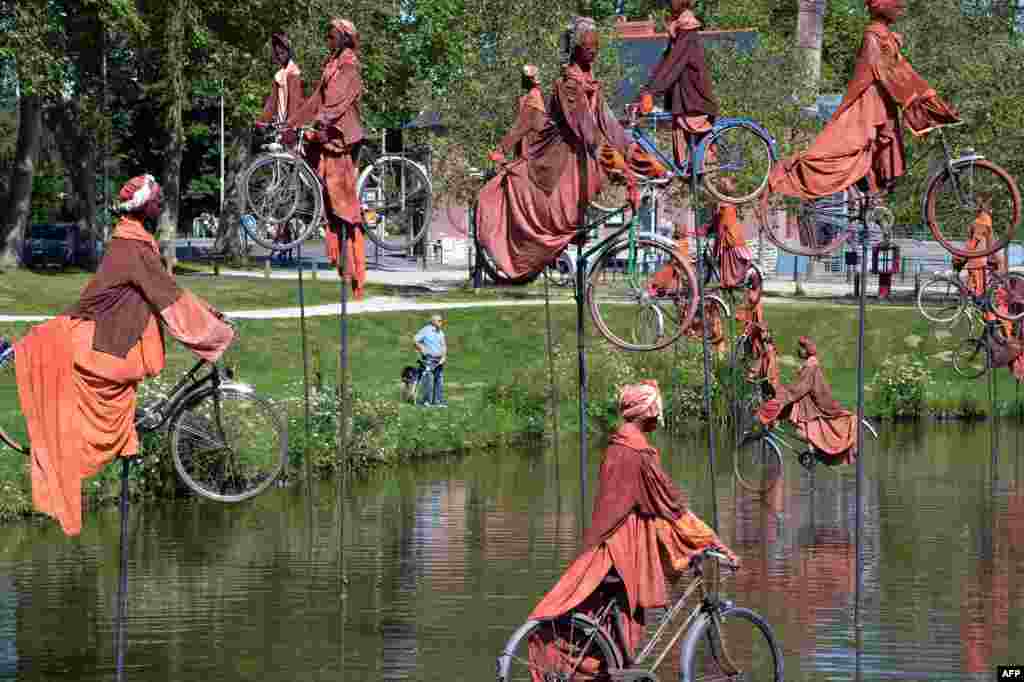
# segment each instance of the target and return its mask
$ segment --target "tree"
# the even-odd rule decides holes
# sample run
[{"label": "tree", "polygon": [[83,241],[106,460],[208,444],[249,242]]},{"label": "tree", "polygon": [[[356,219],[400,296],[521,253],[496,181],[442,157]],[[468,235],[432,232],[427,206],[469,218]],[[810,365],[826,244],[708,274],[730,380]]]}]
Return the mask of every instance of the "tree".
[{"label": "tree", "polygon": [[804,67],[807,80],[807,95],[811,98],[816,98],[821,72],[821,55],[825,13],[828,0],[799,0],[799,8],[797,28],[797,47],[803,54]]}]

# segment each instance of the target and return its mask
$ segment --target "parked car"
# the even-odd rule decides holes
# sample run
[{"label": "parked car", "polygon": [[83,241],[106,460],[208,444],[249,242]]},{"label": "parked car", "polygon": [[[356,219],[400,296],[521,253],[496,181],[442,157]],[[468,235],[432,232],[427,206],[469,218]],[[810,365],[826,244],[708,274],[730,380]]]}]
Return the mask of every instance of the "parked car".
[{"label": "parked car", "polygon": [[79,245],[79,231],[76,223],[47,223],[45,224],[32,224],[25,239],[23,259],[26,265],[31,268],[55,265],[61,268],[74,264],[77,260]]}]

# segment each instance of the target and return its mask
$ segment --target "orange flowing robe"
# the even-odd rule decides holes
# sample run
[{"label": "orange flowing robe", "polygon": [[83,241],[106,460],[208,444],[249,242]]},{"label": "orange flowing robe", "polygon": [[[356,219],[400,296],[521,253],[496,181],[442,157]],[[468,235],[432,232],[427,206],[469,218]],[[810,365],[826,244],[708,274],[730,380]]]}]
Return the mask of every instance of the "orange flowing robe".
[{"label": "orange flowing robe", "polygon": [[795,426],[801,437],[816,448],[828,464],[851,464],[857,456],[857,438],[856,415],[845,409],[833,398],[816,356],[811,356],[805,362],[794,384],[779,386],[776,391],[776,397],[765,402],[759,410],[758,416],[762,423],[768,424],[781,417],[786,418]]},{"label": "orange flowing robe", "polygon": [[746,242],[742,227],[739,222],[735,205],[719,202],[711,228],[718,234],[714,245],[715,255],[719,262],[721,285],[724,289],[736,288],[742,283],[753,260],[753,256]]},{"label": "orange flowing robe", "polygon": [[357,166],[358,146],[365,139],[360,116],[360,104],[363,91],[360,62],[354,50],[346,49],[339,54],[329,57],[324,66],[322,76],[312,95],[289,121],[289,126],[298,127],[317,119],[323,122],[328,139],[325,144],[312,143],[307,146],[308,162],[317,170],[324,185],[326,204],[325,209],[329,228],[326,235],[327,256],[332,264],[338,265],[340,257],[340,236],[344,230],[346,235],[345,276],[351,283],[355,299],[361,299],[366,278],[365,238],[362,227],[363,221],[361,207],[357,192],[358,170]]},{"label": "orange flowing robe", "polygon": [[[660,455],[637,425],[628,421],[613,435],[603,460],[591,524],[583,537],[583,549],[556,584],[541,600],[530,615],[531,619],[552,619],[575,610],[590,612],[600,606],[595,597],[604,578],[613,568],[620,577],[627,596],[629,612],[625,617],[626,646],[632,656],[642,635],[645,609],[664,607],[668,602],[666,574],[673,578],[685,570],[694,555],[711,546],[720,546],[731,559],[738,562],[735,556],[721,541],[713,530],[687,509],[684,495],[660,466]],[[555,642],[539,639],[530,645],[530,660],[557,658],[563,649]]]},{"label": "orange flowing robe", "polygon": [[285,122],[299,111],[302,105],[304,97],[303,86],[300,69],[293,61],[289,61],[287,66],[277,71],[272,82],[271,92],[266,99],[263,111],[257,119],[258,123]]},{"label": "orange flowing robe", "polygon": [[769,191],[805,199],[825,197],[837,193],[866,177],[871,191],[877,191],[905,173],[905,154],[901,130],[898,123],[899,108],[903,109],[903,120],[914,135],[921,136],[937,126],[958,121],[957,115],[913,69],[901,52],[902,38],[881,21],[873,21],[866,29],[851,82],[839,108],[808,150],[774,166],[769,177]]},{"label": "orange flowing robe", "polygon": [[161,263],[157,243],[136,219],[124,218],[117,227],[97,274],[86,287],[78,304],[56,318],[35,327],[16,344],[15,361],[19,399],[30,442],[32,494],[36,509],[57,519],[68,536],[81,533],[81,480],[97,473],[115,457],[129,457],[138,454],[138,438],[134,425],[137,385],[143,378],[157,376],[164,367],[163,339],[160,324],[198,356],[211,362],[219,358],[234,337],[231,329],[212,309],[192,294],[178,288]]},{"label": "orange flowing robe", "polygon": [[524,144],[524,156],[506,166],[481,189],[476,217],[477,238],[499,269],[510,278],[520,278],[539,271],[554,259],[576,235],[576,230],[585,225],[585,211],[581,211],[600,190],[607,178],[605,170],[599,159],[601,145],[606,143],[611,150],[605,150],[606,163],[618,164],[620,172],[628,172],[624,160],[629,153],[625,132],[607,107],[600,82],[573,63],[555,83],[548,107],[549,116],[542,129]]}]

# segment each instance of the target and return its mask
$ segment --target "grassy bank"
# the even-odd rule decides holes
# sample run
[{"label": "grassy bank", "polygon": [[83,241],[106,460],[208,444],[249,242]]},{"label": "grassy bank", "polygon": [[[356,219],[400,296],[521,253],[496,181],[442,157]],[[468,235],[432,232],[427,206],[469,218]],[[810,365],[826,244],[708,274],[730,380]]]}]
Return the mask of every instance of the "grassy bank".
[{"label": "grassy bank", "polygon": [[[483,449],[512,439],[541,434],[549,425],[547,410],[549,376],[545,356],[545,318],[543,306],[455,310],[447,313],[450,362],[445,378],[450,409],[428,410],[399,403],[400,369],[415,360],[411,337],[426,321],[428,313],[415,312],[356,315],[349,320],[353,406],[353,457],[363,466],[436,453]],[[308,319],[310,375],[315,387],[310,440],[304,438],[302,360],[298,320],[243,321],[239,353],[241,377],[289,411],[293,463],[298,464],[305,451],[318,471],[329,472],[334,466],[334,421],[339,319],[323,317]],[[924,389],[925,409],[944,414],[987,412],[988,381],[967,382],[957,378],[941,353],[949,341],[911,307],[880,306],[868,310],[866,348],[868,384],[887,360],[905,364],[917,362],[933,379]],[[617,351],[597,335],[587,319],[591,427],[601,430],[613,424],[615,388],[625,382],[648,376],[660,380],[672,411],[684,417],[697,415],[700,406],[701,366],[699,346],[690,342],[657,353],[635,354]],[[817,341],[823,366],[838,399],[850,408],[855,406],[857,309],[853,306],[771,300],[765,313],[779,343],[784,380],[791,378],[796,369],[795,340],[804,333]],[[555,353],[554,371],[562,431],[578,427],[575,306],[559,305],[551,307]],[[277,299],[294,305],[294,288],[275,282],[197,279],[186,284],[222,309],[273,305]],[[7,454],[0,463],[0,515],[22,509],[27,501],[23,463]],[[167,493],[169,470],[155,458],[148,469],[137,472],[139,489]],[[173,383],[192,362],[190,354],[169,342],[168,367],[161,379]],[[101,500],[115,494],[113,466],[88,489],[93,499]],[[1009,372],[999,369],[997,390],[1003,412],[1016,394]],[[13,386],[0,387],[0,413],[16,415],[17,405]],[[0,334],[21,336],[28,324],[0,324]],[[869,413],[884,412],[884,406],[869,393]],[[338,284],[321,283],[331,296]]]}]

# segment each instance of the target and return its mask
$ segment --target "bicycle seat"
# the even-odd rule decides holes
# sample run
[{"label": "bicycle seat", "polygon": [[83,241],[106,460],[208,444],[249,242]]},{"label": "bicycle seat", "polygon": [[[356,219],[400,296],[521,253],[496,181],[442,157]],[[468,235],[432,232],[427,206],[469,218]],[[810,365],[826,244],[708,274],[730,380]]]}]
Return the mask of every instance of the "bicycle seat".
[{"label": "bicycle seat", "polygon": [[261,146],[262,150],[273,153],[280,152],[284,152],[284,146],[279,143],[273,142],[275,143],[269,143]]},{"label": "bicycle seat", "polygon": [[623,582],[621,578],[617,575],[612,573],[608,573],[602,580],[602,584],[607,585],[618,585]]}]

